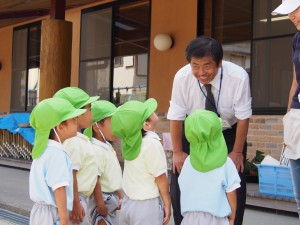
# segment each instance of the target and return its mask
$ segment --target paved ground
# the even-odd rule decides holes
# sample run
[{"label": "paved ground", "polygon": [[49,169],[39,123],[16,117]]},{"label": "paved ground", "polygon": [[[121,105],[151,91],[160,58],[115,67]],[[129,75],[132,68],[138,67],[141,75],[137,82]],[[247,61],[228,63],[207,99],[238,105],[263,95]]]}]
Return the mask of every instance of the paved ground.
[{"label": "paved ground", "polygon": [[[29,184],[28,186],[29,170],[22,170],[5,167],[0,166],[0,192],[1,190],[0,199],[0,208],[17,213],[23,215],[28,216],[31,208],[33,204],[29,198]],[[286,215],[278,215],[273,212],[267,211],[263,209],[256,210],[247,208],[245,212],[244,222],[243,225],[299,225],[300,223],[296,216]],[[0,213],[0,225],[24,225],[24,223],[16,223],[9,222],[9,220]],[[172,219],[168,225],[174,225]]]}]

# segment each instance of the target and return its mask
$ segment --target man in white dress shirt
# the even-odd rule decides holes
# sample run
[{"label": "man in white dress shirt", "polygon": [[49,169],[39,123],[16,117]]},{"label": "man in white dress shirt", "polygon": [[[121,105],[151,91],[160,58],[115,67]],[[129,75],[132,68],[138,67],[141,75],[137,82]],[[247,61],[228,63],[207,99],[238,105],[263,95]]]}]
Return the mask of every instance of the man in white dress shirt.
[{"label": "man in white dress shirt", "polygon": [[234,163],[239,173],[241,180],[241,188],[237,189],[237,209],[235,225],[241,225],[243,220],[246,196],[246,186],[244,174],[244,164],[247,148],[246,140],[250,118],[252,114],[251,103],[251,97],[249,81],[249,77],[247,73],[243,68],[232,63],[223,60],[223,50],[221,44],[217,41],[209,37],[201,36],[191,41],[186,49],[186,57],[189,64],[181,68],[176,74],[174,78],[171,101],[167,117],[170,121],[170,128],[173,146],[173,171],[171,179],[171,195],[175,225],[180,225],[182,218],[180,208],[180,191],[178,185],[178,176],[185,160],[189,153],[189,146],[183,133],[183,122],[186,117],[198,109],[205,109],[213,111],[222,119],[223,129],[223,134],[225,138],[228,149],[229,156]]}]

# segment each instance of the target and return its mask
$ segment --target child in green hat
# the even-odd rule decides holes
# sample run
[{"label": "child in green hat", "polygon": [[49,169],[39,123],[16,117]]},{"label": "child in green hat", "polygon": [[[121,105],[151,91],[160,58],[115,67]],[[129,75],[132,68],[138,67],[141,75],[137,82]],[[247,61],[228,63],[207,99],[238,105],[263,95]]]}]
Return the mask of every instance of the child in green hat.
[{"label": "child in green hat", "polygon": [[41,225],[39,224],[51,225],[55,224],[59,221],[61,225],[69,224],[69,218],[68,211],[72,211],[73,199],[73,181],[71,161],[62,144],[67,139],[76,136],[77,128],[77,117],[85,113],[86,109],[76,109],[67,101],[63,99],[58,99],[50,98],[42,101],[35,106],[30,116],[30,124],[35,130],[35,136],[34,145],[32,153],[32,157],[33,161],[31,166],[29,182],[30,196],[31,200],[35,202],[30,214],[30,225]]},{"label": "child in green hat", "polygon": [[[87,198],[93,193],[97,195],[99,193],[94,192],[97,181],[97,173],[98,171],[93,147],[88,137],[79,132],[83,129],[91,126],[92,120],[91,103],[99,99],[99,96],[90,97],[86,92],[79,88],[75,87],[66,87],[55,93],[54,98],[62,98],[68,100],[74,107],[79,109],[82,108],[87,110],[87,112],[77,118],[77,124],[78,122],[77,136],[66,140],[64,146],[71,159],[73,171],[73,177],[74,181],[73,190],[74,195],[73,208],[70,214],[70,224],[75,224],[88,225],[90,224],[87,211]],[[103,196],[95,196],[96,200]]]},{"label": "child in green hat", "polygon": [[112,117],[111,123],[113,133],[118,137],[122,138],[122,155],[124,159],[124,168],[122,186],[125,194],[123,200],[122,207],[120,211],[120,221],[122,221],[122,225],[141,224],[146,225],[163,224],[167,224],[171,215],[171,205],[167,175],[167,165],[165,153],[158,136],[154,131],[158,118],[155,112],[157,107],[157,103],[155,99],[148,99],[145,103],[134,101],[127,102],[120,106]]},{"label": "child in green hat", "polygon": [[98,191],[102,194],[103,198],[99,199],[98,203],[92,195],[88,200],[88,209],[91,219],[93,225],[103,224],[106,225],[118,225],[119,222],[116,210],[120,209],[122,201],[122,193],[121,189],[122,175],[122,170],[115,151],[112,146],[108,141],[114,141],[116,137],[112,134],[111,125],[111,117],[117,109],[115,105],[110,102],[105,100],[101,100],[92,103],[91,109],[93,114],[93,125],[85,130],[84,133],[90,138],[95,150],[96,159],[98,166],[98,176],[100,176],[99,181],[96,186],[98,185]]},{"label": "child in green hat", "polygon": [[185,134],[187,139],[190,143],[190,154],[185,161],[178,180],[180,189],[181,211],[183,217],[182,225],[187,225],[191,224],[196,225],[204,224],[217,225],[233,225],[235,218],[237,202],[236,195],[236,189],[240,187],[240,179],[236,168],[233,162],[227,155],[227,147],[222,132],[222,127],[221,122],[217,115],[213,112],[204,110],[197,110],[186,118],[185,123]]}]

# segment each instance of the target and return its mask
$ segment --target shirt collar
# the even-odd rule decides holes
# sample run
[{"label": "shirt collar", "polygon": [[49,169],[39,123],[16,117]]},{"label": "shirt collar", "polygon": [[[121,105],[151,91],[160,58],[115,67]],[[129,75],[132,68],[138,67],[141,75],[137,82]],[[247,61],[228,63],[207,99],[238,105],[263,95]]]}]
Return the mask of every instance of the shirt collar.
[{"label": "shirt collar", "polygon": [[64,150],[64,146],[59,142],[51,139],[49,139],[47,145],[47,146],[52,147],[59,148],[63,148]]},{"label": "shirt collar", "polygon": [[93,137],[92,136],[91,142],[92,140],[92,143],[98,146],[100,146],[106,149],[109,149],[110,145],[109,143],[104,143]]},{"label": "shirt collar", "polygon": [[90,141],[88,137],[85,135],[79,132],[77,132],[77,137],[78,137],[86,141]]},{"label": "shirt collar", "polygon": [[[218,72],[214,79],[209,83],[216,89],[219,90],[220,84],[220,79],[222,67],[221,66],[218,70]],[[204,85],[205,84],[203,84],[199,81],[202,88]]]},{"label": "shirt collar", "polygon": [[144,137],[157,139],[158,140],[160,141],[161,139],[159,137],[155,132],[151,131],[147,131]]}]

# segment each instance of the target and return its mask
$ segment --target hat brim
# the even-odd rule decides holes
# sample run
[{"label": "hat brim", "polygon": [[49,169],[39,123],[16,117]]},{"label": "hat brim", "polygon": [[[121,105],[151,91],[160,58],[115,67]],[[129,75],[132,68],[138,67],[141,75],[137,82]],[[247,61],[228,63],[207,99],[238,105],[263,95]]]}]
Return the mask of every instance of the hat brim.
[{"label": "hat brim", "polygon": [[88,110],[84,109],[75,109],[74,111],[69,113],[62,118],[61,122],[72,118],[75,118],[83,114]]},{"label": "hat brim", "polygon": [[279,6],[270,14],[275,15],[281,14],[282,15],[286,15],[293,12],[294,11],[300,6],[300,2],[299,1],[295,1],[291,2],[292,1],[288,1],[284,2]]},{"label": "hat brim", "polygon": [[101,97],[99,96],[93,96],[91,97],[85,102],[79,106],[79,108],[83,108],[83,107],[96,101]]},{"label": "hat brim", "polygon": [[153,98],[151,98],[147,100],[143,103],[146,105],[147,111],[145,115],[146,116],[145,120],[151,116],[155,111],[156,110],[158,105],[157,101]]}]

